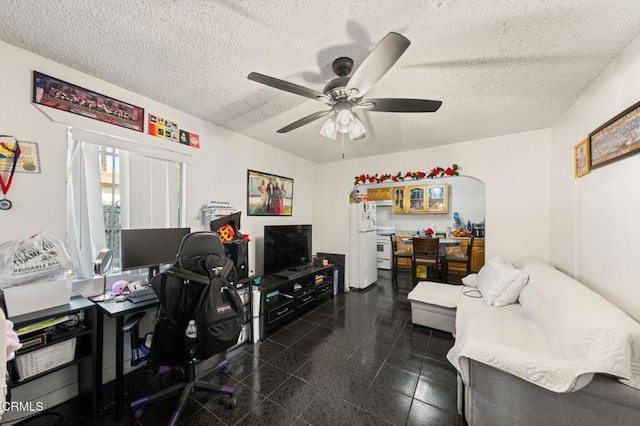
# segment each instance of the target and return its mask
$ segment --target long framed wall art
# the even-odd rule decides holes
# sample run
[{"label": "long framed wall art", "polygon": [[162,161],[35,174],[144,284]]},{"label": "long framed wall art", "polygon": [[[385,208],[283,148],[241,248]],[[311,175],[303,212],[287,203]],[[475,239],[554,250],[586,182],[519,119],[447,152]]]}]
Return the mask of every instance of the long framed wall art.
[{"label": "long framed wall art", "polygon": [[140,132],[144,131],[144,109],[140,107],[106,96],[53,77],[34,71],[33,76],[33,102],[42,105],[115,125]]}]

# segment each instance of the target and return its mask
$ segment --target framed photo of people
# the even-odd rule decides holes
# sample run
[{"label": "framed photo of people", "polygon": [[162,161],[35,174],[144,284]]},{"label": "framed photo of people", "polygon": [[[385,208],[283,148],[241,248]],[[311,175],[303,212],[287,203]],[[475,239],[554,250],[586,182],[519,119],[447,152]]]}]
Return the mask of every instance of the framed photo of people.
[{"label": "framed photo of people", "polygon": [[33,102],[39,104],[115,125],[140,132],[144,131],[144,109],[92,91],[53,77],[34,71],[33,76]]},{"label": "framed photo of people", "polygon": [[247,215],[252,216],[292,216],[293,192],[293,179],[285,177],[252,170],[248,170],[247,205]]}]

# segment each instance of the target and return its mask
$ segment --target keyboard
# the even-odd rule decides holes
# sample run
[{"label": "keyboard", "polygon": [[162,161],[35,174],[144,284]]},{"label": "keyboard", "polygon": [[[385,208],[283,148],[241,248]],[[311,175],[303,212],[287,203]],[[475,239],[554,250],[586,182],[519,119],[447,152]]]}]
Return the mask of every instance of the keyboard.
[{"label": "keyboard", "polygon": [[134,303],[138,303],[143,302],[149,300],[156,299],[157,297],[151,286],[147,286],[137,290],[133,290],[128,293],[126,297],[130,302]]}]

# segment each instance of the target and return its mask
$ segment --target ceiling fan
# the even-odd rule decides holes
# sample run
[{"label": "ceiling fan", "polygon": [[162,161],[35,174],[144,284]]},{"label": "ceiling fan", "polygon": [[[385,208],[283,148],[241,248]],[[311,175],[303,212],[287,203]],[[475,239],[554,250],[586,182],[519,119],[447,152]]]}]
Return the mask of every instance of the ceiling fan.
[{"label": "ceiling fan", "polygon": [[366,132],[354,109],[359,108],[370,111],[393,112],[436,112],[443,102],[433,100],[398,98],[363,98],[367,91],[386,74],[407,49],[411,42],[400,34],[391,31],[375,47],[350,77],[354,64],[352,58],[342,57],[335,59],[331,67],[338,76],[327,83],[322,92],[262,74],[253,72],[248,75],[248,79],[282,90],[323,102],[332,108],[316,112],[298,120],[278,130],[277,133],[286,133],[326,116],[330,115],[319,133],[334,140],[338,132],[347,133],[352,140],[365,138]]}]

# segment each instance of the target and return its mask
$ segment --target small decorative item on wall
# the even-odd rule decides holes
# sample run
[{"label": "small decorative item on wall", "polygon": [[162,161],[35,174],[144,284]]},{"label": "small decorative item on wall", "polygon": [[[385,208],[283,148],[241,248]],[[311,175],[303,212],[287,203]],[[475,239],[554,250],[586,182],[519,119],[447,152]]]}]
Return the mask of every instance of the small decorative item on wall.
[{"label": "small decorative item on wall", "polygon": [[589,143],[589,138],[586,138],[574,146],[574,174],[576,178],[584,175],[590,172],[590,166]]},{"label": "small decorative item on wall", "polygon": [[200,147],[199,135],[189,132],[182,130],[179,131],[180,137],[180,143],[186,145],[199,149]]},{"label": "small decorative item on wall", "polygon": [[590,145],[590,163],[592,169],[608,163],[640,151],[640,101],[615,117],[597,129],[589,135]]},{"label": "small decorative item on wall", "polygon": [[12,206],[12,202],[6,198],[6,196],[12,184],[17,164],[21,155],[21,150],[19,143],[15,137],[7,135],[0,135],[0,159],[8,159],[11,165],[5,178],[5,173],[0,173],[0,186],[2,193],[2,199],[0,199],[0,210],[9,210]]},{"label": "small decorative item on wall", "polygon": [[[36,173],[41,173],[39,154],[38,144],[34,142],[19,141],[20,155],[15,168],[15,172]],[[2,136],[0,136],[0,172],[10,171],[13,166],[13,159],[6,155],[3,145]]]},{"label": "small decorative item on wall", "polygon": [[293,187],[293,179],[252,170],[248,170],[247,207],[247,215],[252,216],[292,216]]},{"label": "small decorative item on wall", "polygon": [[421,171],[413,172],[409,171],[404,174],[400,171],[393,175],[389,173],[385,173],[372,175],[366,174],[362,174],[355,177],[354,185],[382,183],[386,181],[395,182],[401,182],[407,180],[417,180],[439,178],[446,177],[459,176],[460,170],[462,169],[458,164],[454,164],[450,167],[445,168],[437,166],[431,169],[429,173]]},{"label": "small decorative item on wall", "polygon": [[440,184],[438,185],[429,185],[427,188],[427,213],[448,213],[448,184]]},{"label": "small decorative item on wall", "polygon": [[144,131],[144,109],[80,87],[35,71],[33,75],[33,102],[39,104],[119,126],[140,132]]},{"label": "small decorative item on wall", "polygon": [[178,124],[169,120],[163,118],[149,113],[148,126],[148,134],[163,139],[175,142],[178,142],[178,137],[179,133]]}]

